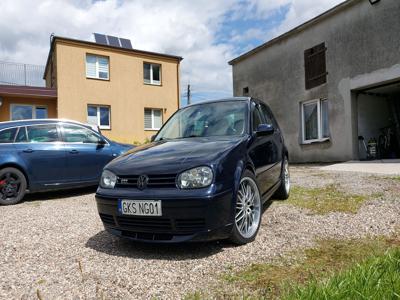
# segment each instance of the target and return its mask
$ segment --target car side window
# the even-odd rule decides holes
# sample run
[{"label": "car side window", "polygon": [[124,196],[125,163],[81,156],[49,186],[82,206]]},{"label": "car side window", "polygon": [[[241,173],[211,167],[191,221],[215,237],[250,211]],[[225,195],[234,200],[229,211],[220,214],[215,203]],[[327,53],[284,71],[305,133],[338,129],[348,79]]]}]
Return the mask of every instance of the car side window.
[{"label": "car side window", "polygon": [[27,142],[27,138],[26,127],[20,127],[17,135],[15,139],[15,143],[23,143]]},{"label": "car side window", "polygon": [[11,129],[7,129],[0,131],[0,143],[13,143],[15,135],[17,131],[17,128],[9,128]]},{"label": "car side window", "polygon": [[27,129],[28,138],[28,142],[33,143],[43,143],[56,142],[60,141],[57,129],[57,126],[52,124],[48,124],[50,125],[38,125],[28,126]]},{"label": "car side window", "polygon": [[259,125],[263,123],[262,117],[257,105],[254,105],[252,109],[252,125],[253,131],[256,131]]},{"label": "car side window", "polygon": [[89,143],[98,144],[101,139],[99,136],[92,131],[83,127],[79,126],[63,124],[64,132],[64,141],[68,143]]},{"label": "car side window", "polygon": [[266,124],[273,125],[273,119],[266,105],[261,103],[260,106],[262,113],[264,117],[264,119],[266,123]]}]

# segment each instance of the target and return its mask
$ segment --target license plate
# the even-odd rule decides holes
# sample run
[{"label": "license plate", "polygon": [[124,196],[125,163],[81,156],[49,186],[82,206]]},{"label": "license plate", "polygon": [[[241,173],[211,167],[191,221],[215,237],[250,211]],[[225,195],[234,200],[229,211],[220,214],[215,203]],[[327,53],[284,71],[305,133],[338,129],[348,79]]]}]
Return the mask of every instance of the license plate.
[{"label": "license plate", "polygon": [[161,200],[130,200],[120,199],[118,203],[118,209],[119,213],[125,215],[148,216],[162,216]]}]

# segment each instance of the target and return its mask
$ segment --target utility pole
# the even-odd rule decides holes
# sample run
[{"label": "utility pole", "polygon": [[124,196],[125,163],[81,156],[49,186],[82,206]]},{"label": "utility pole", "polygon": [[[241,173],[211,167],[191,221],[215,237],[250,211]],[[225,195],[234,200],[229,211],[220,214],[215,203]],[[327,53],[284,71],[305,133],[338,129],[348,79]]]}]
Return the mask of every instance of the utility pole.
[{"label": "utility pole", "polygon": [[190,105],[191,103],[191,95],[190,84],[188,84],[187,87],[187,105]]}]

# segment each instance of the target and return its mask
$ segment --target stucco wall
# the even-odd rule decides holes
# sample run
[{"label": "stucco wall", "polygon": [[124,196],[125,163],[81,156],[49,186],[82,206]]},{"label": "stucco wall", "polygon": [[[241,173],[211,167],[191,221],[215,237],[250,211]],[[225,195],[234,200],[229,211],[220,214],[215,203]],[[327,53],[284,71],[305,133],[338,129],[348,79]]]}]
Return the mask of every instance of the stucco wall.
[{"label": "stucco wall", "polygon": [[[400,41],[399,37],[400,23],[400,0],[383,0],[373,6],[366,0],[353,0],[346,7],[327,17],[322,17],[318,22],[306,27],[233,65],[233,81],[234,95],[241,96],[243,87],[249,87],[251,96],[261,99],[270,105],[282,128],[292,161],[300,162],[321,161],[341,161],[355,158],[357,143],[357,109],[351,89],[359,76],[373,74],[378,70],[393,70],[393,66],[400,63]],[[329,118],[331,139],[327,142],[301,146],[300,139],[301,130],[300,111],[300,102],[317,98],[327,98],[329,102]],[[327,83],[310,90],[305,90],[304,67],[304,51],[324,41],[326,47]],[[379,76],[369,76],[376,79],[378,83]]]},{"label": "stucco wall", "polygon": [[[163,120],[166,121],[178,108],[179,99],[178,86],[178,61],[171,59],[139,55],[110,49],[106,50],[100,48],[66,42],[58,41],[56,45],[57,66],[58,112],[60,118],[67,118],[87,123],[87,104],[111,105],[111,130],[101,130],[105,135],[116,141],[131,143],[135,141],[142,142],[153,135],[156,131],[144,131],[144,108],[156,108],[163,109]],[[109,56],[109,81],[86,78],[85,58],[87,53]],[[143,61],[162,65],[162,86],[145,85],[143,79]]]},{"label": "stucco wall", "polygon": [[26,98],[12,97],[8,97],[2,96],[3,100],[3,104],[0,108],[0,121],[9,121],[10,119],[10,105],[13,104],[39,105],[43,106],[47,106],[48,112],[48,117],[51,118],[57,118],[57,100],[55,99],[44,99]]}]

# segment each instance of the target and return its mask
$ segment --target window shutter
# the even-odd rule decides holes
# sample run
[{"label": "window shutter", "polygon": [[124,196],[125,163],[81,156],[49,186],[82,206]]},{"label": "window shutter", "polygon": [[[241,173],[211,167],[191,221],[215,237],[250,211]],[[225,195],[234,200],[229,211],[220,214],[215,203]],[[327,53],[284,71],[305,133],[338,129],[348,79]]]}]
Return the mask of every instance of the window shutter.
[{"label": "window shutter", "polygon": [[310,89],[314,87],[318,86],[326,82],[326,74],[327,76],[326,67],[326,48],[324,42],[312,48],[308,49],[304,51],[305,80],[305,85],[306,89]]},{"label": "window shutter", "polygon": [[98,61],[98,66],[99,78],[106,79],[108,79],[109,69],[109,63],[108,58],[104,57],[97,57]]},{"label": "window shutter", "polygon": [[95,78],[97,77],[96,64],[96,56],[91,55],[87,55],[86,58],[86,76],[89,77]]},{"label": "window shutter", "polygon": [[152,127],[152,110],[150,109],[145,109],[144,112],[144,125],[145,129],[151,129]]},{"label": "window shutter", "polygon": [[162,111],[157,109],[155,110],[153,110],[154,122],[154,128],[161,128],[162,126]]}]

